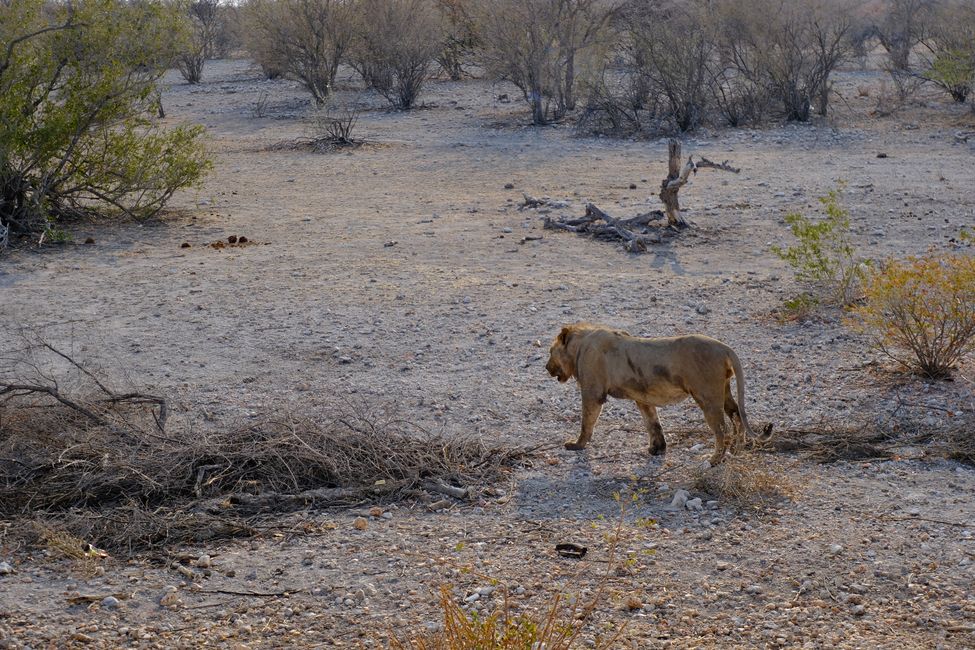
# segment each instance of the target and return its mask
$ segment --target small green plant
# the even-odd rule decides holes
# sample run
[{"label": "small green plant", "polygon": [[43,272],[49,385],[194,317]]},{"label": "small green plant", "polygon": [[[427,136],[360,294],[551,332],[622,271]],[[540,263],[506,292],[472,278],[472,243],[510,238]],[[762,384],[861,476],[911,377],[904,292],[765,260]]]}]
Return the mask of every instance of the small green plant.
[{"label": "small green plant", "polygon": [[785,220],[797,241],[795,245],[785,248],[773,246],[772,251],[792,267],[798,280],[809,285],[812,290],[789,301],[794,305],[790,309],[809,309],[818,304],[848,306],[857,299],[864,272],[864,264],[856,258],[855,249],[849,237],[850,226],[849,213],[841,204],[842,183],[838,188],[830,191],[819,199],[825,212],[825,218],[815,221],[797,212],[787,214]]},{"label": "small green plant", "polygon": [[969,229],[965,227],[962,227],[959,233],[958,239],[962,242],[971,245],[975,245],[975,231]]},{"label": "small green plant", "polygon": [[975,350],[975,256],[968,254],[949,255],[931,253],[922,257],[911,257],[904,260],[889,260],[866,275],[864,286],[865,302],[854,310],[859,326],[871,336],[874,346],[889,358],[918,373],[931,378],[944,378],[949,376],[952,367],[967,353]]},{"label": "small green plant", "polygon": [[49,243],[62,244],[72,241],[73,237],[70,233],[58,225],[54,220],[49,218],[40,238],[38,242],[42,243],[46,242]]}]

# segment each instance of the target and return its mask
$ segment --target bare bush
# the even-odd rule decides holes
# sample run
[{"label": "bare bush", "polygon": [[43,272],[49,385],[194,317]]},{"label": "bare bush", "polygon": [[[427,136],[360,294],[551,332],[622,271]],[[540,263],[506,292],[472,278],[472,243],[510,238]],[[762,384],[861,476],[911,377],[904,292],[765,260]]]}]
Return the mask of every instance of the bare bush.
[{"label": "bare bush", "polygon": [[398,109],[405,110],[414,106],[424,83],[429,79],[435,58],[442,50],[440,17],[430,0],[361,0],[358,6],[358,25],[353,57],[355,64],[367,85],[373,88]]},{"label": "bare bush", "polygon": [[452,81],[460,81],[464,74],[463,64],[465,59],[472,54],[477,46],[477,38],[476,29],[468,3],[464,0],[434,0],[439,12],[442,32],[440,49],[436,57],[437,62]]},{"label": "bare bush", "polygon": [[912,101],[924,81],[922,78],[908,71],[896,70],[888,64],[887,71],[890,76],[890,83],[886,80],[881,80],[880,86],[875,107],[872,112],[873,115],[884,117],[894,114]]},{"label": "bare bush", "polygon": [[341,109],[331,105],[326,109],[319,110],[313,120],[311,137],[303,142],[305,146],[315,151],[322,152],[332,149],[357,145],[361,142],[353,137],[358,121],[361,110],[357,101]]},{"label": "bare bush", "polygon": [[621,81],[617,75],[605,70],[601,75],[588,84],[586,95],[586,103],[577,123],[579,131],[616,136],[625,136],[639,132],[645,127],[645,123],[656,115],[655,105],[649,102],[644,89],[633,83],[637,77],[628,73]]},{"label": "bare bush", "polygon": [[691,131],[702,123],[707,115],[712,75],[711,64],[716,54],[716,39],[713,24],[704,6],[697,3],[661,3],[654,0],[638,0],[628,7],[625,20],[626,47],[633,62],[633,73],[641,77],[641,86],[648,94],[662,98],[677,131]]},{"label": "bare bush", "polygon": [[115,392],[101,374],[56,349],[40,343],[0,360],[0,518],[38,521],[112,551],[127,552],[184,541],[247,534],[253,530],[249,518],[257,514],[309,507],[345,506],[365,500],[379,502],[444,493],[467,493],[467,486],[482,486],[495,481],[530,450],[487,446],[478,440],[429,432],[399,417],[394,409],[365,406],[324,406],[315,415],[279,413],[208,431],[168,428],[159,407],[166,402],[140,392]]},{"label": "bare bush", "polygon": [[888,54],[890,64],[893,70],[905,72],[910,69],[911,55],[915,48],[925,37],[936,0],[885,0],[880,16],[876,19],[874,33]]},{"label": "bare bush", "polygon": [[602,34],[621,4],[596,0],[487,0],[478,5],[476,20],[478,34],[483,45],[483,59],[488,72],[497,79],[509,81],[519,88],[530,107],[534,124],[543,124],[560,119],[575,107],[580,76],[596,73],[601,67],[599,63],[606,51],[599,49]]},{"label": "bare bush", "polygon": [[332,89],[339,65],[352,42],[355,22],[353,5],[344,0],[253,0],[244,7],[245,46],[269,77],[275,74],[282,73],[301,82],[317,104],[324,104]]},{"label": "bare bush", "polygon": [[758,0],[748,3],[727,2],[721,7],[724,53],[739,74],[756,88],[768,87],[780,103],[786,120],[807,121],[814,106],[819,114],[826,115],[831,92],[830,75],[849,52],[850,43],[847,37],[854,24],[847,0],[813,0],[801,3],[784,0]]},{"label": "bare bush", "polygon": [[205,62],[214,56],[216,42],[221,26],[221,11],[218,0],[195,0],[187,6],[187,19],[189,23],[188,38],[182,51],[176,59],[176,65],[184,79],[191,84],[198,84],[202,79],[202,73]]}]

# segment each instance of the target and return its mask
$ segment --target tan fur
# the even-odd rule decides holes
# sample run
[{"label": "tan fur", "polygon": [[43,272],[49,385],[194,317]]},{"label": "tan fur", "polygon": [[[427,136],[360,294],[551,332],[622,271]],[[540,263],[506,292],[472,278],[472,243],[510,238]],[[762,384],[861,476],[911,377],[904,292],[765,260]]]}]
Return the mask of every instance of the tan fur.
[{"label": "tan fur", "polygon": [[[726,414],[732,421],[736,442],[744,434],[754,436],[748,424],[744,409],[744,379],[739,359],[731,348],[718,340],[699,335],[658,338],[633,337],[624,331],[583,323],[565,326],[551,346],[547,371],[562,383],[576,377],[582,394],[582,429],[578,440],[566,442],[565,447],[571,450],[585,449],[607,397],[634,400],[642,414],[651,442],[650,453],[656,455],[665,452],[666,444],[656,412],[657,407],[677,403],[691,396],[702,410],[716,440],[715,450],[709,461],[713,467],[722,461],[729,443],[725,419]],[[733,375],[736,379],[738,401],[731,396],[730,382]]]}]

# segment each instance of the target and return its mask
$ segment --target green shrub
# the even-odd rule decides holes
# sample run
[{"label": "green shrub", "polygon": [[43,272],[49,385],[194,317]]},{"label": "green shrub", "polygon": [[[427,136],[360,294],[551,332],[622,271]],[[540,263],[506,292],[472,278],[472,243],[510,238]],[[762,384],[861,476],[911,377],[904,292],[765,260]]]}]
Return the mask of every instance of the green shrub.
[{"label": "green shrub", "polygon": [[150,116],[158,100],[157,82],[172,61],[182,41],[183,22],[175,5],[149,0],[133,3],[116,0],[84,0],[72,3],[52,3],[41,0],[20,0],[3,5],[0,17],[0,79],[0,228],[19,234],[42,230],[56,233],[63,218],[94,213],[122,213],[143,218],[160,210],[177,189],[199,183],[210,165],[201,142],[202,128],[195,126],[163,130]]},{"label": "green shrub", "polygon": [[975,350],[975,256],[967,254],[932,254],[921,257],[911,257],[904,260],[890,260],[866,274],[864,285],[865,302],[854,310],[860,326],[871,335],[875,347],[895,361],[923,375],[933,378],[947,378],[951,369],[966,353]]},{"label": "green shrub", "polygon": [[798,280],[809,285],[810,291],[796,299],[804,308],[814,304],[828,304],[846,307],[855,301],[859,293],[865,265],[855,257],[855,249],[849,237],[850,224],[848,211],[840,204],[841,189],[832,190],[818,200],[824,206],[825,218],[815,221],[799,213],[791,213],[784,217],[798,243],[785,249],[774,245],[771,250],[792,267]]},{"label": "green shrub", "polygon": [[965,102],[975,82],[975,54],[959,49],[939,53],[932,63],[930,69],[925,72],[924,77],[949,93],[953,100],[959,103]]}]

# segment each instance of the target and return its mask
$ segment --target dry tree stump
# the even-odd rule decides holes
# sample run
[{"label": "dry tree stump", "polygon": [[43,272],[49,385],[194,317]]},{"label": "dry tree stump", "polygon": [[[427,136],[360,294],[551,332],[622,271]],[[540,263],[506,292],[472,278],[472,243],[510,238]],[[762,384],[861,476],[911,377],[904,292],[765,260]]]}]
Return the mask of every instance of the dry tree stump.
[{"label": "dry tree stump", "polygon": [[[668,176],[662,181],[659,197],[664,204],[665,212],[655,210],[629,218],[615,218],[594,204],[587,204],[585,216],[576,218],[563,216],[558,218],[546,217],[544,223],[546,229],[563,230],[606,241],[621,242],[626,252],[645,252],[651,244],[658,244],[688,226],[687,221],[681,216],[678,195],[680,189],[688,182],[690,174],[702,168],[709,168],[739,173],[740,169],[731,166],[728,162],[715,163],[702,156],[697,162],[690,156],[682,166],[681,142],[672,138],[669,142]],[[525,202],[518,209],[534,209],[547,204],[547,199],[538,199],[525,195]],[[666,215],[667,225],[651,225],[653,221],[662,220]]]},{"label": "dry tree stump", "polygon": [[682,151],[681,142],[675,138],[670,138],[668,145],[668,175],[662,182],[659,197],[663,203],[669,226],[676,228],[685,228],[688,224],[680,213],[678,194],[680,190],[687,182],[691,173],[696,173],[699,168],[710,168],[739,173],[741,169],[730,166],[728,161],[719,164],[702,157],[698,163],[694,162],[693,157],[688,157],[687,161],[681,167]]}]

